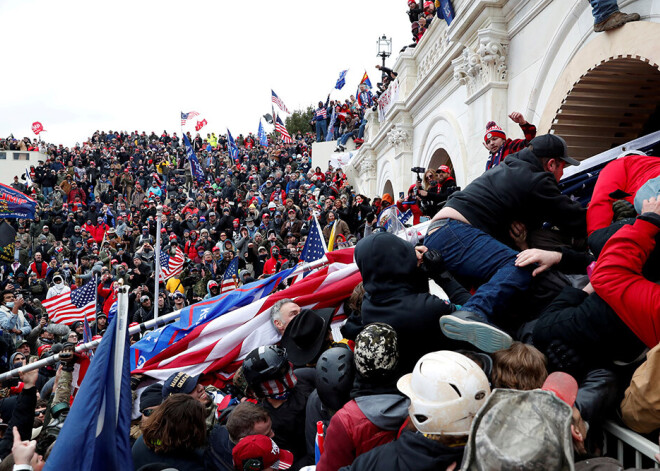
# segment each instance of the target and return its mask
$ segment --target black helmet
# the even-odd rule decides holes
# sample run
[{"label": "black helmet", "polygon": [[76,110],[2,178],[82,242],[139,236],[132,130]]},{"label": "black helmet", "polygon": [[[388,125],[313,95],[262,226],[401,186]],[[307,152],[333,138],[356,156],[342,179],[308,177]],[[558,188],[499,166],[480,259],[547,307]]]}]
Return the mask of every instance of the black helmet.
[{"label": "black helmet", "polygon": [[260,347],[250,352],[245,359],[243,363],[243,370],[246,381],[250,386],[254,386],[258,384],[269,380],[282,378],[287,372],[289,368],[288,358],[285,350],[276,346],[271,345]]},{"label": "black helmet", "polygon": [[322,403],[327,407],[334,411],[340,410],[349,400],[355,374],[355,368],[353,354],[351,350],[345,347],[335,347],[325,351],[320,357],[316,365],[316,376],[317,392]]}]

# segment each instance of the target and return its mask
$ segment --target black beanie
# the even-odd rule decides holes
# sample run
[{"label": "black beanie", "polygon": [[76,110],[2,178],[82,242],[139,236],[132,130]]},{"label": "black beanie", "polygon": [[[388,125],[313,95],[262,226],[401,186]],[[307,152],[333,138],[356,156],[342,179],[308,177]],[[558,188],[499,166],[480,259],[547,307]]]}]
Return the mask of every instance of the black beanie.
[{"label": "black beanie", "polygon": [[142,393],[140,397],[139,408],[141,413],[145,409],[150,407],[159,406],[162,402],[162,384],[156,383],[147,387]]}]

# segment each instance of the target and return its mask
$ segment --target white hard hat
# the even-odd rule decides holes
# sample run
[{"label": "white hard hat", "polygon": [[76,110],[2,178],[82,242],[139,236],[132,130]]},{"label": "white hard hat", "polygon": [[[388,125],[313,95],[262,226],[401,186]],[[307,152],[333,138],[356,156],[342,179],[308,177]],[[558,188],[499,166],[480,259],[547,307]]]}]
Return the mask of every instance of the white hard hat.
[{"label": "white hard hat", "polygon": [[474,417],[491,393],[488,380],[482,369],[474,362],[462,354],[451,351],[439,351],[424,355],[417,363],[412,373],[404,376],[397,382],[397,388],[411,400],[409,415],[417,430],[426,434],[467,435]]}]

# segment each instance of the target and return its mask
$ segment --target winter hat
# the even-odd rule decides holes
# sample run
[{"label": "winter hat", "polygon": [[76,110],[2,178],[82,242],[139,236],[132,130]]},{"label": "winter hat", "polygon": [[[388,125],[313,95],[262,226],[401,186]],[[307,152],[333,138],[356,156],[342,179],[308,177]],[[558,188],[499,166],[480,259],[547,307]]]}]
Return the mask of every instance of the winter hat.
[{"label": "winter hat", "polygon": [[162,385],[159,383],[154,383],[145,389],[142,393],[139,399],[139,408],[140,412],[144,411],[146,408],[158,406],[162,403],[163,398],[162,389]]},{"label": "winter hat", "polygon": [[355,342],[354,356],[356,368],[359,374],[365,378],[370,379],[382,378],[390,375],[395,371],[398,364],[399,356],[398,343],[396,331],[389,325],[384,323],[372,323],[365,327],[357,336]]},{"label": "winter hat", "polygon": [[252,469],[258,470],[267,468],[278,469],[289,469],[293,463],[293,454],[289,451],[280,449],[274,441],[269,437],[265,435],[250,435],[241,439],[237,445],[232,449],[232,455],[235,469],[239,470]]},{"label": "winter hat", "polygon": [[506,135],[502,128],[493,121],[489,121],[486,126],[486,131],[484,137],[484,141],[493,137],[499,137],[506,140]]}]

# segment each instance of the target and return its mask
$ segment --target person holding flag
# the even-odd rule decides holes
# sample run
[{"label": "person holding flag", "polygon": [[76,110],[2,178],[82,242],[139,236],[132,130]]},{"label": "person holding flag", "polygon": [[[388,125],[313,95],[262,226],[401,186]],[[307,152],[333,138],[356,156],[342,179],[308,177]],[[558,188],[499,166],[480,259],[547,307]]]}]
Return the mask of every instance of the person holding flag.
[{"label": "person holding flag", "polygon": [[268,147],[268,140],[262,123],[260,119],[258,130],[259,145],[266,147]]}]

